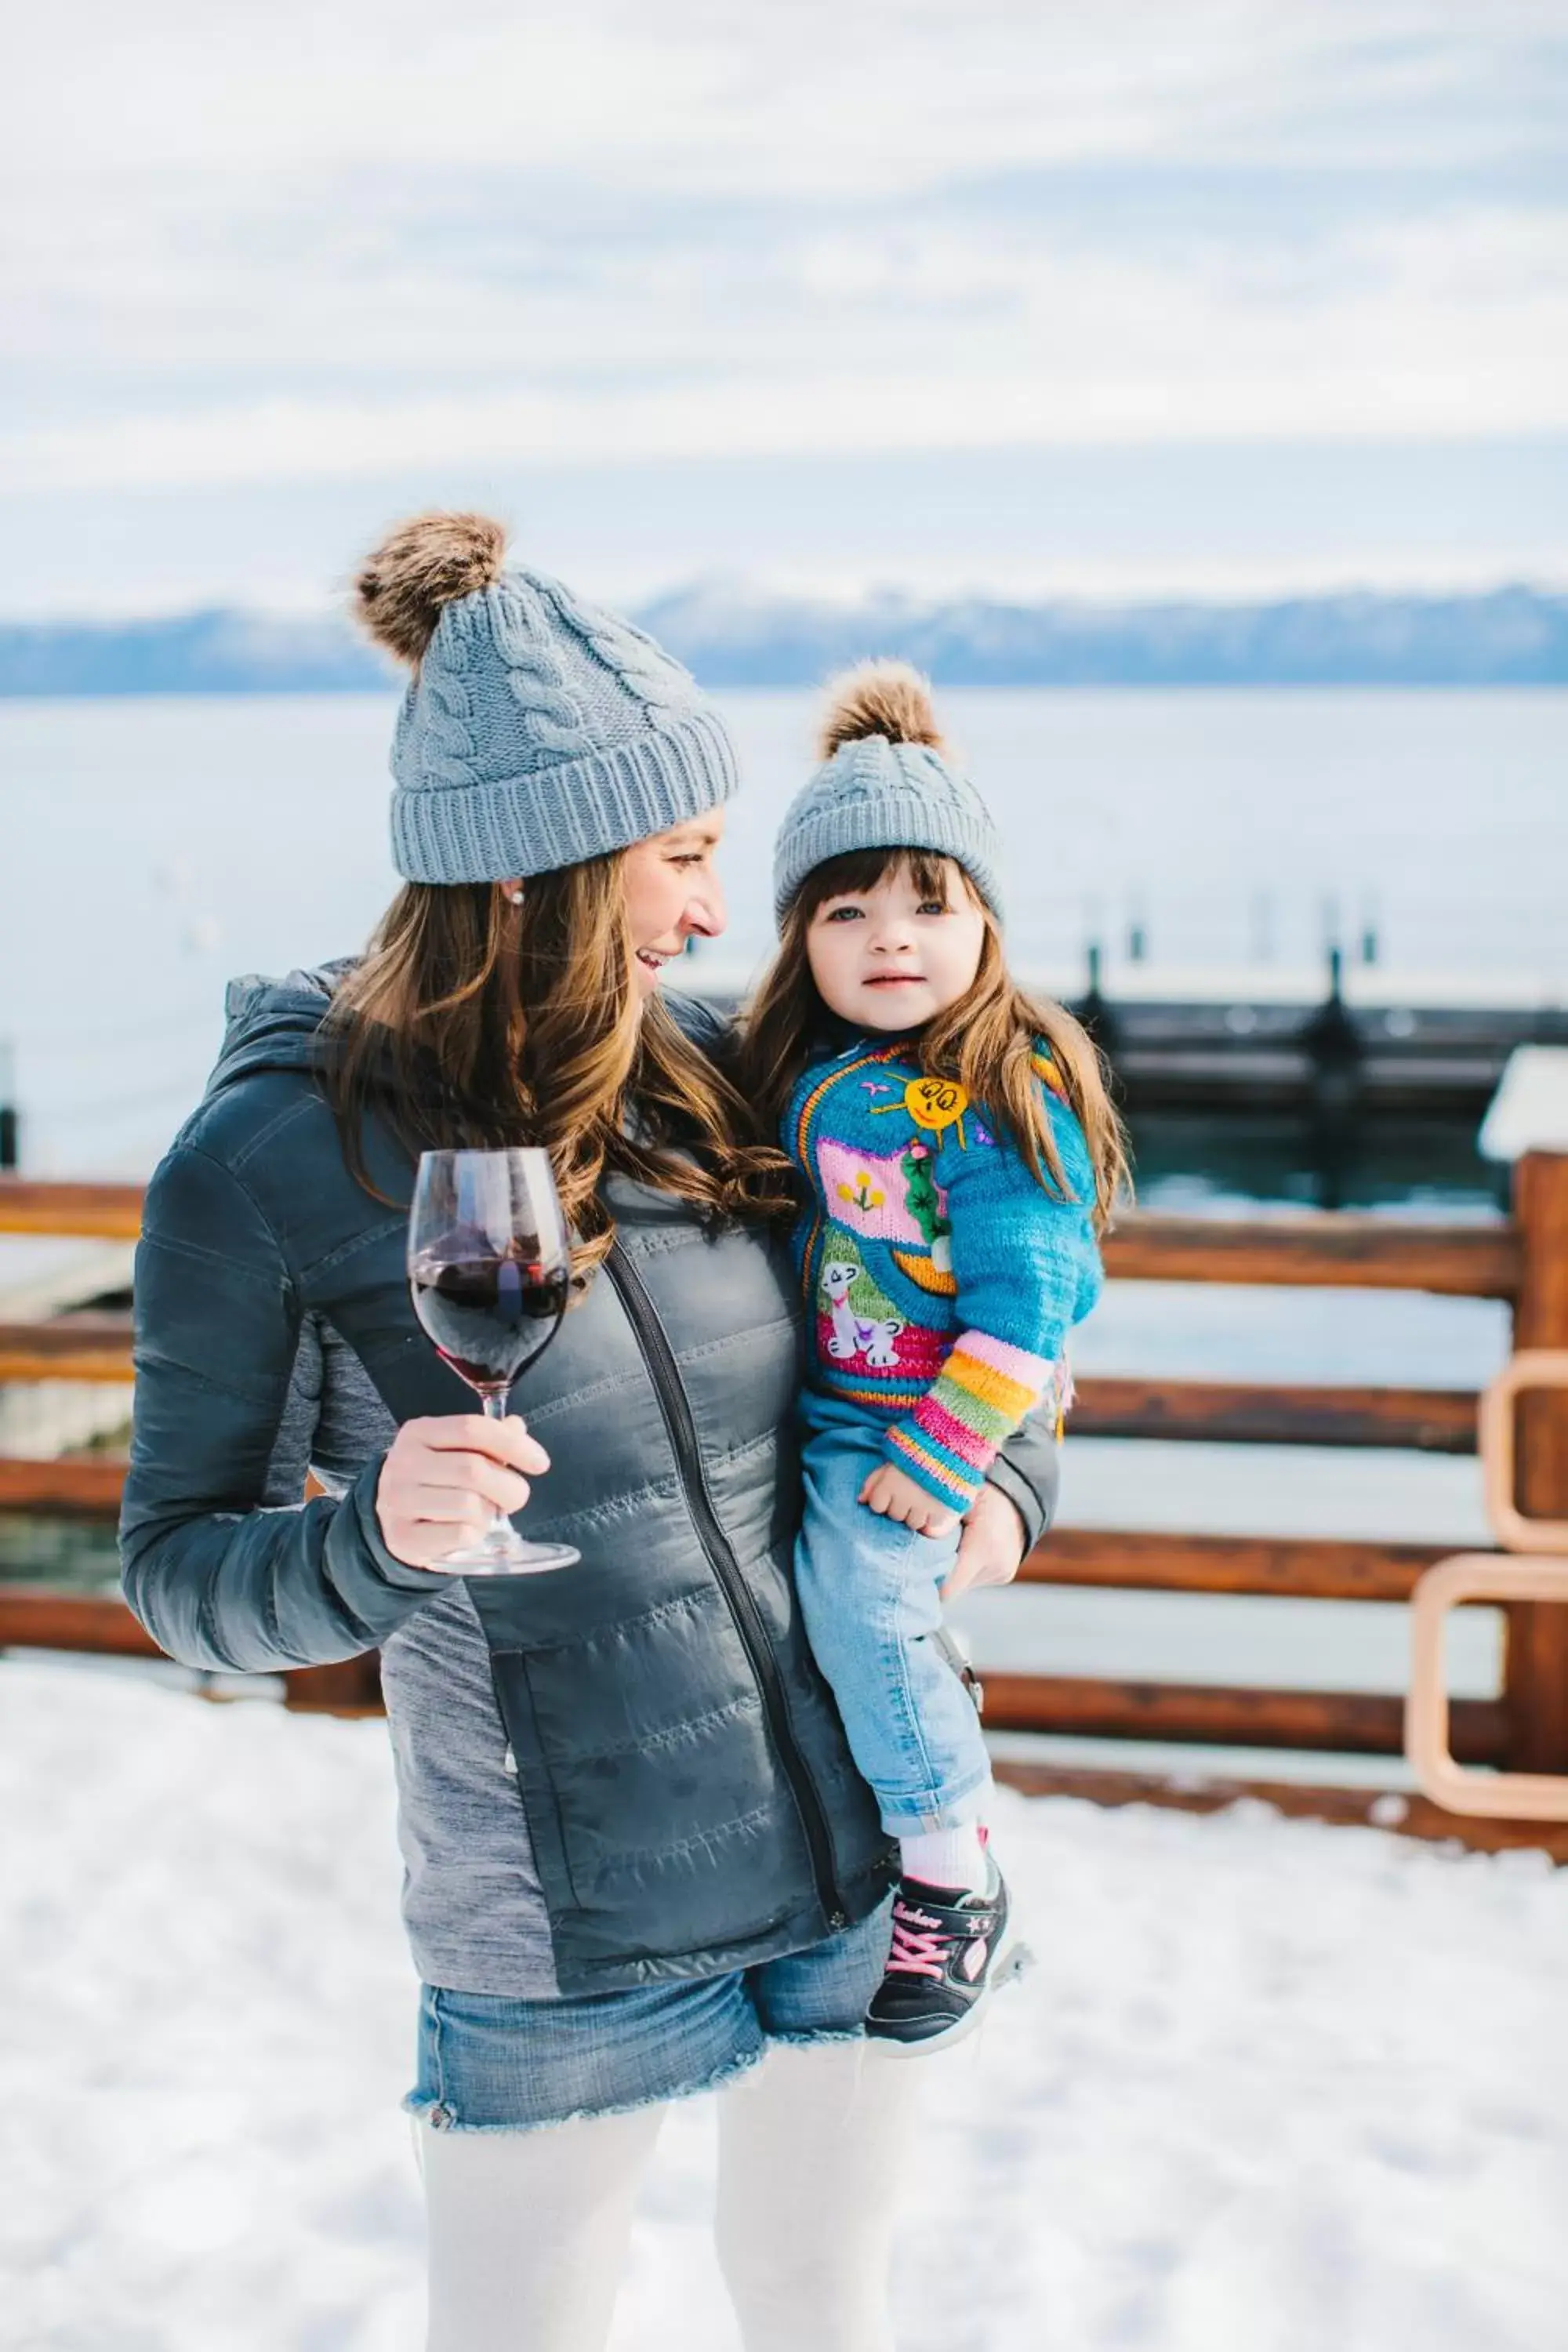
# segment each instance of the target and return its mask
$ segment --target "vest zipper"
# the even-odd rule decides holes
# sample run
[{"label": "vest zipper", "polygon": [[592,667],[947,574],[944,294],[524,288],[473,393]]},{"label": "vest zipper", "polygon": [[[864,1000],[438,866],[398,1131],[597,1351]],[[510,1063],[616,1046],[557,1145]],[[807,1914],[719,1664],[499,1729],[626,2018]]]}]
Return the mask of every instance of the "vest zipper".
[{"label": "vest zipper", "polygon": [[704,1550],[715,1572],[758,1686],[773,1744],[794,1799],[809,1849],[817,1895],[832,1931],[847,1924],[835,1878],[831,1838],[822,1803],[790,1724],[782,1679],[760,1612],[713,1503],[689,1402],[669,1340],[651,1298],[617,1242],[604,1263],[637,1339],[655,1386],[690,1512]]}]

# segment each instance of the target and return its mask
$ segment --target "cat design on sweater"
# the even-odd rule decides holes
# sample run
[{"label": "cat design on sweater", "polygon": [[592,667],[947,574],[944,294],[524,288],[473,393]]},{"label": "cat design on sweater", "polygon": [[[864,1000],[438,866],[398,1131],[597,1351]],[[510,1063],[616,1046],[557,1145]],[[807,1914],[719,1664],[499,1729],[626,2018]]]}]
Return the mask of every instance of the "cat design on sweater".
[{"label": "cat design on sweater", "polygon": [[848,1301],[851,1289],[864,1271],[858,1261],[830,1260],[821,1268],[820,1287],[832,1323],[832,1335],[827,1343],[829,1354],[838,1360],[851,1360],[863,1354],[868,1364],[876,1369],[894,1368],[899,1362],[895,1341],[905,1327],[903,1319],[896,1315],[868,1319],[858,1315]]}]

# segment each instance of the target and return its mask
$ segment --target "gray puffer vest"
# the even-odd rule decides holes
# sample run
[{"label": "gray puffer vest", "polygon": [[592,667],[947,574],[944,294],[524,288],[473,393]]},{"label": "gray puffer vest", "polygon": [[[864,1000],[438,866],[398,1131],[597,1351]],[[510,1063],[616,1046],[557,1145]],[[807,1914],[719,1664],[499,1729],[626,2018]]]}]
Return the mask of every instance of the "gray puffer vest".
[{"label": "gray puffer vest", "polygon": [[[889,1846],[804,1638],[790,1575],[798,1501],[790,1414],[798,1370],[796,1317],[783,1256],[752,1230],[714,1227],[678,1199],[613,1179],[607,1192],[619,1233],[611,1258],[523,1384],[519,1402],[552,1459],[525,1513],[528,1533],[572,1540],[584,1560],[568,1572],[471,1583],[547,1908],[560,1991],[598,1992],[737,1968],[813,1942],[871,1910],[889,1884]],[[322,1317],[353,1350],[395,1421],[475,1409],[415,1321],[405,1271],[405,1213],[379,1203],[351,1177],[317,1079],[321,994],[270,991],[227,1045],[209,1091],[152,1181],[136,1271],[136,1413],[121,1529],[125,1594],[168,1654],[193,1665],[252,1671],[344,1658],[381,1642],[451,1580],[403,1564],[385,1549],[374,1512],[378,1457],[344,1494],[289,1511],[259,1507],[304,1316]],[[1033,1431],[1004,1482],[1036,1533],[1051,1485],[1048,1440]],[[409,1197],[412,1164],[387,1128],[373,1120],[365,1137],[373,1181],[396,1202]],[[714,1018],[693,1006],[681,1014],[700,1033]]]}]

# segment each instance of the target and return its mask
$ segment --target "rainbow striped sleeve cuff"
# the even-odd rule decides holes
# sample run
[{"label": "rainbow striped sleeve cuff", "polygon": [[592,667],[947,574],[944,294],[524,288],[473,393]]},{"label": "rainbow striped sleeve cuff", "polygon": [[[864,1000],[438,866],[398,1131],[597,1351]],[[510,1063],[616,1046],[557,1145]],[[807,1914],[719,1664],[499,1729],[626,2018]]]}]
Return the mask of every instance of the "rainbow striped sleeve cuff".
[{"label": "rainbow striped sleeve cuff", "polygon": [[997,1451],[1039,1400],[1054,1375],[1053,1362],[978,1331],[967,1331],[957,1339],[935,1382],[912,1412],[889,1429],[887,1442],[889,1458],[939,1500],[956,1509],[966,1509],[978,1495]]}]

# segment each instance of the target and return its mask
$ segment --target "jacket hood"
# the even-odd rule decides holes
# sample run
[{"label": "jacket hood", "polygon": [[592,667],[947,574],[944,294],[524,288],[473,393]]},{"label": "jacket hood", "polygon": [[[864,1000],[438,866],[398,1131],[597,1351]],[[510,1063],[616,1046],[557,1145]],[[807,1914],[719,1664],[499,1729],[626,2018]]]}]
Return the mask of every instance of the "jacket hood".
[{"label": "jacket hood", "polygon": [[253,974],[230,981],[225,996],[226,1027],[223,1043],[207,1087],[208,1097],[260,1070],[322,1068],[328,1056],[321,1028],[336,985],[356,961],[347,957],[312,969],[297,969],[279,980]]},{"label": "jacket hood", "polygon": [[[279,980],[254,974],[231,980],[226,992],[226,1034],[205,1091],[209,1097],[256,1072],[283,1069],[324,1070],[332,1048],[321,1027],[336,986],[360,960],[350,956],[312,968],[298,968]],[[672,1017],[691,1041],[712,1055],[722,1053],[727,1025],[717,1010],[701,1000],[668,991],[664,1001]],[[383,1066],[387,1079],[393,1076],[389,1066]],[[432,1066],[432,1084],[439,1083]]]}]

